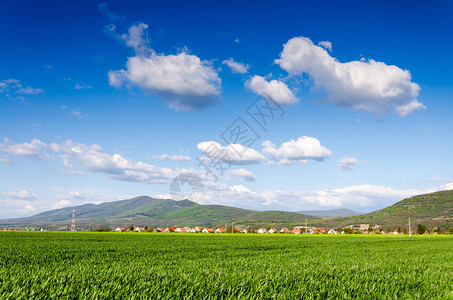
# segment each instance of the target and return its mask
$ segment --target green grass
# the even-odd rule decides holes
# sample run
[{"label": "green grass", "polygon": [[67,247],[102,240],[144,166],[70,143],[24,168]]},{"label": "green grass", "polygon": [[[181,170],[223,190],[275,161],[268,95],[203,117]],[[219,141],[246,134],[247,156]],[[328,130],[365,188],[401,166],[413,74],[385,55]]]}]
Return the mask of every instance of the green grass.
[{"label": "green grass", "polygon": [[212,299],[381,299],[453,299],[453,236],[429,236],[417,237],[391,236],[251,235],[182,234],[35,232],[0,232],[0,299],[40,298],[103,299],[191,299],[195,298]]}]

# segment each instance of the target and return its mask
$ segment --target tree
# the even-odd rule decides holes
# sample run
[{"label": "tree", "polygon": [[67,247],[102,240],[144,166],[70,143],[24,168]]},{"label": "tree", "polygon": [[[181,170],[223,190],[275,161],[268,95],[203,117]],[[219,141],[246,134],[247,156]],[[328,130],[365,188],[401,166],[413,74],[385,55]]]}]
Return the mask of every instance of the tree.
[{"label": "tree", "polygon": [[432,229],[433,234],[434,232],[439,233],[440,232],[440,228],[436,226],[435,225]]},{"label": "tree", "polygon": [[344,227],[346,228],[343,228],[344,233],[347,234],[353,234],[354,232],[354,230],[353,229],[349,227]]},{"label": "tree", "polygon": [[103,225],[104,226],[100,226],[96,228],[96,231],[101,232],[107,232],[111,231],[111,228],[109,226]]},{"label": "tree", "polygon": [[425,232],[429,232],[428,228],[427,226],[422,224],[418,224],[417,229],[417,233],[420,234],[424,234]]}]

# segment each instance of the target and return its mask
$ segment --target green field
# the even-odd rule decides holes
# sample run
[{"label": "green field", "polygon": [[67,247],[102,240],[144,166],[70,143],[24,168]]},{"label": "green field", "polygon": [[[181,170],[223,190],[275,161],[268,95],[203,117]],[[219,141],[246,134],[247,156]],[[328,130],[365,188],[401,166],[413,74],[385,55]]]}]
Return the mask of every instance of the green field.
[{"label": "green field", "polygon": [[213,299],[225,298],[238,299],[335,299],[453,299],[453,236],[425,236],[421,237],[353,235],[349,236],[303,235],[246,235],[184,234],[118,233],[30,232],[0,232],[0,299],[38,298],[105,299],[123,298],[132,299],[190,299],[194,298]]}]

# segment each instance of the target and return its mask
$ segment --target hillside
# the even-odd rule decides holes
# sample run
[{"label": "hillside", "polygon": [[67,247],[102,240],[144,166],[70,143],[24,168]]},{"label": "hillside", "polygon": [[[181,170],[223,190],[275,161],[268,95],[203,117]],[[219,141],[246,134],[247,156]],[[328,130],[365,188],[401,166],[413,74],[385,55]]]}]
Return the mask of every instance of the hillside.
[{"label": "hillside", "polygon": [[[145,196],[141,196],[130,199],[97,204],[87,204],[76,207],[76,220],[77,228],[87,229],[90,225],[94,228],[101,225],[118,226],[129,226],[133,225],[148,226],[165,226],[169,225],[180,226],[223,226],[227,223],[230,224],[232,220],[239,226],[250,226],[254,227],[265,226],[280,226],[299,225],[307,219],[314,220],[318,218],[297,213],[280,211],[256,211],[218,205],[202,205],[186,200],[178,201],[166,199],[157,199]],[[55,229],[64,230],[68,228],[71,223],[72,213],[72,207],[68,207],[45,212],[26,218],[0,220],[0,227],[43,227],[47,229]]]},{"label": "hillside", "polygon": [[418,224],[425,224],[430,228],[437,226],[445,229],[453,226],[453,190],[449,190],[432,193],[419,195],[405,199],[383,209],[366,214],[342,218],[328,219],[313,222],[313,224],[328,227],[336,227],[348,225],[366,224],[377,225],[394,228],[401,227],[407,227],[409,216],[414,227]]},{"label": "hillside", "polygon": [[281,211],[256,211],[217,205],[198,205],[183,209],[160,216],[161,220],[156,218],[152,221],[168,224],[177,224],[191,226],[195,226],[199,224],[205,224],[205,226],[223,226],[227,223],[230,224],[232,219],[236,225],[244,227],[251,226],[251,227],[272,226],[282,227],[280,226],[298,225],[303,224],[306,218],[309,220],[313,220],[317,219],[316,217],[298,214],[297,213]]},{"label": "hillside", "polygon": [[332,209],[330,210],[321,210],[301,211],[296,211],[296,214],[297,213],[314,216],[324,218],[346,217],[364,214],[350,209]]}]

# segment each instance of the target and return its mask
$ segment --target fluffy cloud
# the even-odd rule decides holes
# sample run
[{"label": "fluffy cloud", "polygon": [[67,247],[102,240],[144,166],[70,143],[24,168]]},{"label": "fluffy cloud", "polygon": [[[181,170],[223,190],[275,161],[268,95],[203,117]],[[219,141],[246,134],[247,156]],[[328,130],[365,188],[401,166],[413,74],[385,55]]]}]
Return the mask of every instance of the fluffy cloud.
[{"label": "fluffy cloud", "polygon": [[244,165],[264,163],[268,165],[274,165],[285,166],[299,164],[308,164],[308,159],[322,161],[332,155],[332,151],[321,145],[319,140],[312,137],[303,136],[295,140],[291,140],[283,143],[278,147],[273,143],[269,141],[262,142],[263,148],[261,152],[251,148],[246,147],[240,144],[230,144],[227,146],[223,146],[219,143],[214,141],[201,142],[196,147],[203,152],[202,160],[221,161],[233,165]]},{"label": "fluffy cloud", "polygon": [[74,164],[89,171],[102,173],[110,178],[125,181],[149,183],[168,183],[169,180],[175,177],[177,173],[171,169],[158,167],[147,163],[126,158],[119,154],[115,154],[111,155],[107,153],[98,145],[86,145],[82,143],[76,143],[69,140],[60,144],[55,143],[49,144],[44,143],[37,139],[33,139],[30,143],[17,144],[5,138],[4,143],[0,143],[0,153],[4,153],[23,157],[50,158],[54,158],[53,154],[60,156],[64,166],[67,170],[64,171],[76,174],[82,174],[77,170],[73,170]]},{"label": "fluffy cloud", "polygon": [[246,147],[240,144],[231,144],[227,146],[223,146],[217,142],[213,141],[209,141],[205,142],[202,142],[197,145],[197,148],[203,152],[204,158],[209,159],[215,161],[222,161],[234,165],[258,164],[265,161],[266,159],[263,155],[254,149]]},{"label": "fluffy cloud", "polygon": [[130,159],[125,158],[119,154],[115,154],[111,155],[104,152],[100,146],[95,144],[89,145],[68,141],[62,144],[58,144],[54,143],[50,145],[50,149],[61,156],[67,167],[72,167],[72,161],[77,162],[80,166],[90,171],[102,173],[113,179],[135,182],[152,183],[166,183],[176,175],[176,172],[170,169],[157,167],[140,161],[136,162]]},{"label": "fluffy cloud", "polygon": [[359,111],[374,112],[377,116],[385,113],[394,112],[401,116],[405,116],[419,109],[425,108],[423,104],[417,101],[420,88],[418,84],[411,82],[411,75],[409,71],[401,69],[396,66],[372,60],[365,60],[342,63],[333,57],[323,48],[315,45],[310,39],[303,37],[296,37],[289,40],[284,46],[279,59],[274,61],[291,75],[297,75],[308,74],[315,87],[324,89],[328,96],[327,101],[334,103],[342,107],[355,109]]},{"label": "fluffy cloud", "polygon": [[180,161],[191,162],[192,160],[189,156],[183,155],[169,155],[165,153],[161,155],[153,156],[153,157],[158,160],[163,160]]},{"label": "fluffy cloud", "polygon": [[358,164],[358,159],[345,156],[344,157],[338,160],[338,167],[343,170],[354,170],[356,165]]},{"label": "fluffy cloud", "polygon": [[299,163],[307,163],[306,159],[312,159],[320,161],[324,160],[332,155],[332,151],[321,145],[320,141],[314,137],[303,136],[295,140],[291,139],[290,141],[282,143],[278,148],[274,143],[267,141],[263,142],[264,148],[262,152],[268,156],[274,161],[280,162],[279,164],[285,165]]},{"label": "fluffy cloud", "polygon": [[201,60],[200,58],[194,55],[188,54],[186,50],[174,55],[157,54],[153,49],[149,48],[148,41],[146,37],[148,25],[141,23],[130,28],[127,34],[119,35],[119,38],[128,46],[133,48],[136,52],[136,56],[128,58],[126,67],[125,69],[109,71],[108,76],[110,85],[118,89],[125,84],[129,87],[138,87],[161,97],[166,101],[167,105],[176,110],[191,111],[201,109],[212,104],[219,97],[221,90],[221,80],[217,72],[213,67],[210,62]]},{"label": "fluffy cloud", "polygon": [[266,81],[263,77],[256,75],[249,80],[245,83],[246,87],[254,92],[259,95],[265,93],[269,95],[276,103],[284,105],[288,105],[293,104],[298,102],[298,100],[293,93],[286,84],[280,81],[276,80],[271,80],[270,82]]},{"label": "fluffy cloud", "polygon": [[37,139],[33,139],[30,143],[26,143],[18,144],[6,138],[5,138],[3,143],[0,143],[0,152],[15,155],[17,156],[30,157],[42,158],[42,154],[41,152],[46,146],[46,144]]},{"label": "fluffy cloud", "polygon": [[248,73],[249,65],[234,61],[234,60],[235,59],[231,58],[227,60],[224,60],[222,63],[226,65],[230,68],[231,72],[234,73],[244,74]]},{"label": "fluffy cloud", "polygon": [[242,168],[240,169],[233,169],[228,171],[226,176],[226,180],[232,180],[235,178],[242,178],[246,180],[247,181],[255,181],[256,177],[255,176],[252,172]]}]

